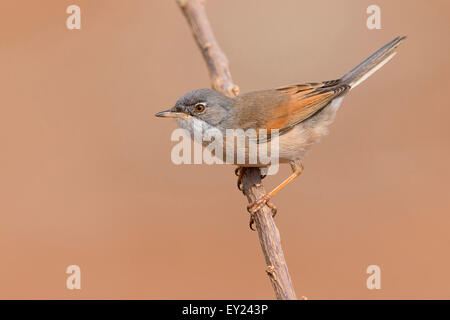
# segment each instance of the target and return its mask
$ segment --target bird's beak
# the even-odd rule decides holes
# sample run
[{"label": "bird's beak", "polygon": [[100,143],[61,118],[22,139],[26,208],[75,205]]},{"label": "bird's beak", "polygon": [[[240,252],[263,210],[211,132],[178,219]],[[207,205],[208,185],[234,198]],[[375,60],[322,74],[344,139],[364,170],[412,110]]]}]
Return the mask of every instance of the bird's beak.
[{"label": "bird's beak", "polygon": [[187,114],[180,112],[174,112],[170,110],[164,110],[166,111],[162,111],[155,114],[156,117],[174,118],[184,118],[188,116]]}]

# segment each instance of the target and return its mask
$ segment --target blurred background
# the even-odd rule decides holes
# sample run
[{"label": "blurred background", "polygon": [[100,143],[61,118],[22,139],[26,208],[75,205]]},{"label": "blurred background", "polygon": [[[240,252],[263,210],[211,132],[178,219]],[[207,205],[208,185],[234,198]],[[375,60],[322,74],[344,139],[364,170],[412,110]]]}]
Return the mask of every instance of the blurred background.
[{"label": "blurred background", "polygon": [[[155,118],[153,114],[170,106],[187,91],[209,86],[208,72],[186,22],[175,1],[151,0],[62,0],[20,1],[6,0],[0,2],[0,88],[0,214],[0,299],[273,299],[273,291],[265,273],[265,264],[256,233],[249,231],[246,199],[237,189],[233,166],[175,165],[170,161],[174,121]],[[230,61],[233,78],[243,92],[305,82],[338,78],[397,35],[408,35],[396,57],[346,98],[329,135],[307,155],[304,174],[273,199],[279,210],[276,221],[281,233],[285,254],[297,295],[315,299],[450,299],[450,202],[449,189],[450,137],[448,92],[450,83],[449,1],[387,1],[209,0],[206,7],[217,38]],[[66,8],[73,3],[81,7],[82,30],[66,29]],[[81,267],[81,290],[66,289],[66,267],[75,263]],[[373,264],[381,267],[381,290],[366,289],[366,268]],[[368,30],[366,8],[374,3],[380,6],[382,30]],[[290,174],[288,165],[277,175],[263,180],[268,190]]]}]

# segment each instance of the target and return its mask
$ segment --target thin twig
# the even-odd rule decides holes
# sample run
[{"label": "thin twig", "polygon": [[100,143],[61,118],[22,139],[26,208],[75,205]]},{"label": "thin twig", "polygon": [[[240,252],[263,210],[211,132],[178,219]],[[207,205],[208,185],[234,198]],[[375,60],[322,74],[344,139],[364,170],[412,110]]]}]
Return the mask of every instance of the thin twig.
[{"label": "thin twig", "polygon": [[[195,39],[202,53],[207,65],[209,71],[213,89],[219,91],[228,96],[233,97],[239,93],[238,87],[233,83],[229,69],[228,61],[225,55],[219,47],[213,33],[207,17],[203,0],[177,0],[178,3],[191,27]],[[283,252],[279,232],[272,217],[272,212],[269,207],[265,206],[254,215],[254,219],[260,242],[265,257],[266,265],[266,272],[272,284],[277,299],[282,300],[287,300],[296,299],[296,295],[292,284]],[[244,191],[250,203],[267,193],[261,183],[260,168],[251,168],[246,170],[242,178]]]}]

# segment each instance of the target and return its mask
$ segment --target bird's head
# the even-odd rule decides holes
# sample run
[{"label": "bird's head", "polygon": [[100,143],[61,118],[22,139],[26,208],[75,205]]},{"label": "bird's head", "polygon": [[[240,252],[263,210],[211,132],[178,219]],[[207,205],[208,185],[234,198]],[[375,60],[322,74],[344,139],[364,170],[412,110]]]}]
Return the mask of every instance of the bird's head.
[{"label": "bird's head", "polygon": [[181,97],[172,108],[155,114],[155,116],[160,117],[175,118],[179,121],[189,121],[193,118],[201,120],[211,126],[215,126],[227,119],[233,104],[233,99],[225,96],[217,91],[209,89],[199,89],[188,93]]}]

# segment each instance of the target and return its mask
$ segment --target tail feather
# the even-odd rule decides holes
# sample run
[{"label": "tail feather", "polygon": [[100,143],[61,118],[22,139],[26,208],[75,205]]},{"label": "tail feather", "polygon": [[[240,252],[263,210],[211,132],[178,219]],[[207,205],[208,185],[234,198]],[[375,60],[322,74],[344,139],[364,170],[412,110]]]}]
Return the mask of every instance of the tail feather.
[{"label": "tail feather", "polygon": [[382,47],[341,78],[342,82],[347,83],[352,89],[358,85],[369,77],[395,56],[396,53],[395,50],[402,41],[406,39],[405,35],[404,37],[398,37],[393,40]]}]

